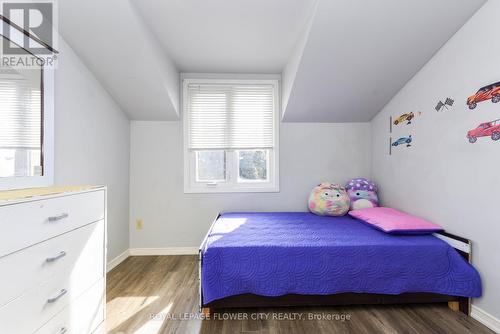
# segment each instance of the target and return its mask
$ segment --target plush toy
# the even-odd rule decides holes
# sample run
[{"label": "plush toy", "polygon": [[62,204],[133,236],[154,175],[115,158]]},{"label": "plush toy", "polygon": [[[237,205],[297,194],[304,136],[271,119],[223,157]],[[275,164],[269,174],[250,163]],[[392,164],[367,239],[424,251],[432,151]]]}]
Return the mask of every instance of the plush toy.
[{"label": "plush toy", "polygon": [[349,197],[344,187],[336,184],[326,183],[322,183],[313,189],[309,197],[308,204],[309,209],[312,213],[323,216],[340,216],[344,215],[349,211],[350,203]]},{"label": "plush toy", "polygon": [[352,210],[366,208],[377,207],[378,205],[377,187],[375,183],[371,181],[364,178],[357,178],[351,180],[347,182],[346,187],[348,195],[350,198],[350,209]]}]

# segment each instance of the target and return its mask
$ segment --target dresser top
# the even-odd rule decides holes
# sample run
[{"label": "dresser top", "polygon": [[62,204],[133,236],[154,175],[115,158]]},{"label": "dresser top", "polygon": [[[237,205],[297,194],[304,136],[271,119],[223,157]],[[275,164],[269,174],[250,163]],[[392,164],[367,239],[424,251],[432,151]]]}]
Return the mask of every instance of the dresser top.
[{"label": "dresser top", "polygon": [[33,198],[33,197],[50,196],[69,193],[84,192],[93,190],[103,188],[102,186],[88,186],[55,186],[49,187],[31,188],[14,190],[0,191],[0,204],[2,204],[2,201],[15,201]]}]

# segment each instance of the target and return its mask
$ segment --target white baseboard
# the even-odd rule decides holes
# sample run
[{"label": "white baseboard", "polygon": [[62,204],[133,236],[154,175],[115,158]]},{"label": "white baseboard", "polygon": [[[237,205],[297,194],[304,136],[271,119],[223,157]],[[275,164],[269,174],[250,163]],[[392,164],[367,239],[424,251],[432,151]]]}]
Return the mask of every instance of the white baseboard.
[{"label": "white baseboard", "polygon": [[492,330],[497,333],[500,333],[500,319],[497,318],[478,307],[472,304],[471,309],[471,317],[475,319]]},{"label": "white baseboard", "polygon": [[163,255],[194,255],[198,254],[198,247],[166,247],[164,248],[131,248],[129,251],[131,256],[142,256]]},{"label": "white baseboard", "polygon": [[166,247],[164,248],[134,248],[128,249],[113,259],[108,261],[106,269],[107,273],[121,263],[130,256],[144,256],[167,255],[198,255],[198,247]]},{"label": "white baseboard", "polygon": [[130,256],[130,251],[131,250],[127,249],[119,255],[113,259],[107,262],[106,272],[108,272],[110,271]]}]

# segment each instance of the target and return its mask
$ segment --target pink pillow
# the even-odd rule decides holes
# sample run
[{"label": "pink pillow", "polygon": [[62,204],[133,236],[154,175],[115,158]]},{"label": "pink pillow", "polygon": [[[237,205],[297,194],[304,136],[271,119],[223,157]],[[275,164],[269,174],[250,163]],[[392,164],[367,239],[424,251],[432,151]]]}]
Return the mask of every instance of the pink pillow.
[{"label": "pink pillow", "polygon": [[367,208],[349,211],[349,215],[356,218],[373,227],[387,233],[394,234],[428,234],[443,230],[440,226],[418,217],[407,214],[391,208],[383,207],[375,207],[371,208]]}]

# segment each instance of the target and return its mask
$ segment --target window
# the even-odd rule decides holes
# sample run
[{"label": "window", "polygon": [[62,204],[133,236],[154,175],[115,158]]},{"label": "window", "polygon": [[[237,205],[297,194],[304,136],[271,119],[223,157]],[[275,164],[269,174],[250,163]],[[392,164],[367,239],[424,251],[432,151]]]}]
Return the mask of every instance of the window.
[{"label": "window", "polygon": [[184,140],[185,172],[184,178],[185,192],[278,192],[278,140],[279,122],[278,118],[279,108],[278,80],[257,80],[183,79]]},{"label": "window", "polygon": [[2,67],[0,73],[0,177],[21,177],[42,176],[42,114],[41,91],[42,79],[41,70],[15,70],[8,67]]},{"label": "window", "polygon": [[[45,48],[38,41],[32,38],[22,30],[12,29],[0,14],[0,46],[9,42],[11,46],[18,45],[19,51],[14,57],[18,57],[20,62],[10,61],[0,67],[0,190],[14,189],[49,186],[53,184],[54,173],[54,69],[41,65],[40,60],[47,59],[42,56],[33,54],[21,47],[29,39],[30,46],[34,48]],[[8,39],[4,33],[5,29],[9,29]]]}]

